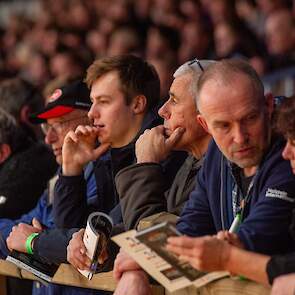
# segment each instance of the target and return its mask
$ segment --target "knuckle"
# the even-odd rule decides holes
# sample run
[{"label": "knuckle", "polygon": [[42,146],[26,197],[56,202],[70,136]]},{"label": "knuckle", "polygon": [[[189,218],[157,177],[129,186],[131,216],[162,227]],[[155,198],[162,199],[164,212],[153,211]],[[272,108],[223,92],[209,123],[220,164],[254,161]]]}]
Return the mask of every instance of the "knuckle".
[{"label": "knuckle", "polygon": [[22,223],[21,222],[18,226],[20,230],[23,230],[26,226],[26,224]]}]

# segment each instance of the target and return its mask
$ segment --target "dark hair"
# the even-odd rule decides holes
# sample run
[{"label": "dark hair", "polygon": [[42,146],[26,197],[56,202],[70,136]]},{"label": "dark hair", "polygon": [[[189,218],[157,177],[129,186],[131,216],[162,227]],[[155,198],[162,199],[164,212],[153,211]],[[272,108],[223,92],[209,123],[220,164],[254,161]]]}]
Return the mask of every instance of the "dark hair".
[{"label": "dark hair", "polygon": [[17,150],[24,138],[23,137],[24,135],[22,131],[18,126],[16,121],[14,117],[4,110],[4,109],[0,108],[0,145],[3,144],[8,144],[13,152]]},{"label": "dark hair", "polygon": [[22,107],[26,105],[30,106],[30,111],[33,113],[38,111],[42,108],[44,104],[44,100],[41,94],[33,85],[26,81],[19,78],[13,78],[4,80],[0,84],[0,107],[2,108],[13,116],[18,120],[20,113]]},{"label": "dark hair", "polygon": [[98,78],[112,71],[118,72],[119,77],[121,84],[121,89],[125,97],[126,103],[128,105],[136,95],[144,95],[147,100],[147,104],[148,108],[153,108],[159,102],[160,92],[160,81],[157,73],[155,69],[152,65],[140,58],[132,55],[122,55],[118,56],[108,57],[96,60],[88,69],[85,81],[90,89],[92,85]]},{"label": "dark hair", "polygon": [[295,95],[292,96],[284,99],[278,109],[277,115],[276,122],[277,131],[283,134],[286,138],[291,139],[295,139]]}]

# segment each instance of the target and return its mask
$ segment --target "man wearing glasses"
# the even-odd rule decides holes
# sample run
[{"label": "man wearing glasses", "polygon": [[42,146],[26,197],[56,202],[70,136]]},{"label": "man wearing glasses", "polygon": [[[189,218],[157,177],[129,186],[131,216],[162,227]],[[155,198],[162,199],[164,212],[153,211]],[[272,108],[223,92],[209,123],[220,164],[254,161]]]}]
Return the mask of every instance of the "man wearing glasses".
[{"label": "man wearing glasses", "polygon": [[[85,83],[81,81],[76,81],[60,89],[58,89],[52,94],[46,107],[39,113],[32,115],[31,121],[34,123],[42,123],[41,125],[45,135],[45,142],[50,145],[55,156],[56,161],[60,166],[62,163],[62,148],[64,139],[66,135],[70,130],[74,130],[78,125],[90,123],[87,114],[91,104],[89,97],[89,91]],[[52,211],[53,195],[53,188],[56,181],[56,177],[49,183],[48,188],[41,196],[35,208],[26,214],[22,215],[19,219],[0,219],[0,257],[4,258],[9,253],[5,241],[15,225],[22,224],[18,226],[25,230],[31,228],[31,223],[34,227],[34,231],[40,232],[43,229],[55,227]],[[96,185],[92,165],[88,165],[84,170],[84,177],[87,185],[87,200],[90,204],[96,197]],[[46,287],[42,286],[40,287],[34,284],[33,294],[42,294]],[[23,239],[23,235],[15,236],[17,243],[17,239]]]}]

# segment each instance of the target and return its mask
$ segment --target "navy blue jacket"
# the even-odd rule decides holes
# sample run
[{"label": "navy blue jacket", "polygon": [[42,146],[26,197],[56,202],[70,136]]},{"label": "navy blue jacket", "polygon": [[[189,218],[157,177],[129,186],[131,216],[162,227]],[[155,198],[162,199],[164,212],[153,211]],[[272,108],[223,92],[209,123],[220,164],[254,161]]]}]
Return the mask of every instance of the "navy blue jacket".
[{"label": "navy blue jacket", "polygon": [[[271,145],[262,161],[256,174],[253,179],[253,185],[248,197],[243,214],[243,220],[237,232],[239,237],[246,249],[257,252],[268,254],[273,254],[284,253],[294,249],[294,242],[289,231],[289,227],[292,219],[292,209],[294,208],[295,190],[295,177],[292,173],[289,162],[284,160],[281,155],[285,142],[281,138],[277,138]],[[237,180],[234,176],[233,167],[222,154],[213,140],[209,147],[203,166],[198,174],[196,186],[184,208],[178,223],[177,228],[184,234],[191,236],[201,236],[211,234],[215,234],[221,230],[228,230],[233,220],[234,215],[233,210],[233,195],[239,188]]]}]

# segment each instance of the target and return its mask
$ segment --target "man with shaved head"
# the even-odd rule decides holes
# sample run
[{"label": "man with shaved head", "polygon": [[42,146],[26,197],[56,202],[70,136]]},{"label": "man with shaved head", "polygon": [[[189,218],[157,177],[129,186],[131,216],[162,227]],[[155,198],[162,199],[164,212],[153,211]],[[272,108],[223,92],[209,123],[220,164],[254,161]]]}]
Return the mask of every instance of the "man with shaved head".
[{"label": "man with shaved head", "polygon": [[[286,253],[294,249],[294,242],[288,229],[291,223],[294,204],[295,179],[289,164],[281,156],[285,143],[284,139],[273,134],[271,128],[271,117],[273,110],[273,97],[269,95],[265,96],[262,83],[257,74],[246,62],[238,60],[223,60],[208,67],[200,77],[197,86],[196,104],[200,113],[198,117],[199,123],[212,135],[213,139],[208,148],[203,165],[196,178],[196,185],[185,206],[176,227],[184,236],[169,239],[167,247],[197,268],[201,268],[194,264],[193,256],[200,257],[205,256],[209,250],[208,235],[216,235],[219,231],[219,237],[238,247],[256,252],[270,255]],[[121,265],[117,264],[115,271],[117,278],[121,277],[124,272],[134,273],[139,271],[138,266],[124,255],[124,260]],[[209,257],[207,263],[214,259],[221,261],[226,253],[222,251],[220,255]],[[141,294],[150,294],[146,288]],[[207,236],[200,240],[195,237]],[[142,276],[138,282],[144,282]],[[132,284],[127,287],[132,290]],[[115,294],[128,294],[119,292]]]},{"label": "man with shaved head", "polygon": [[271,129],[271,117],[273,110],[273,99],[271,95],[264,96],[263,86],[255,71],[245,62],[237,60],[223,60],[209,67],[200,78],[198,83],[197,106],[200,112],[199,120],[202,125],[212,136],[214,140],[209,147],[203,167],[197,178],[197,185],[185,207],[177,226],[182,233],[191,236],[198,236],[214,234],[221,230],[229,230],[234,220],[240,218],[239,225],[236,229],[235,243],[249,250],[267,254],[283,253],[291,250],[294,243],[288,231],[294,205],[295,179],[287,162],[283,160],[281,153],[284,146],[284,140],[272,134]]}]

